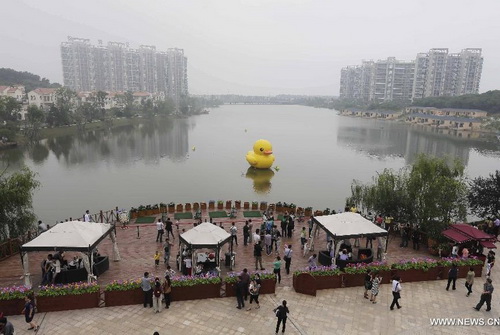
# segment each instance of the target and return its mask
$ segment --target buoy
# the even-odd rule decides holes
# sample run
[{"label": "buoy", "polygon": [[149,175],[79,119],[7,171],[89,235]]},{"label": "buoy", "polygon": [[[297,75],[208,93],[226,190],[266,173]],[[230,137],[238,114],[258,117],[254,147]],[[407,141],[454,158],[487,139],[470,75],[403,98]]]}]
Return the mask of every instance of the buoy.
[{"label": "buoy", "polygon": [[194,145],[192,148],[192,151],[195,151],[196,149],[196,147]]},{"label": "buoy", "polygon": [[274,169],[277,173],[280,169],[280,167],[279,166],[275,166]]}]

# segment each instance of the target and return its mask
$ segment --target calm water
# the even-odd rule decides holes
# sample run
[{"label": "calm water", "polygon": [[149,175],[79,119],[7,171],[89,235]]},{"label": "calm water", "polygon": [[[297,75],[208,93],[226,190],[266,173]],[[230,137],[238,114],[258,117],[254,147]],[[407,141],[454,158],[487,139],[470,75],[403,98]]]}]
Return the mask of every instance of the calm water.
[{"label": "calm water", "polygon": [[[500,145],[495,138],[466,139],[397,123],[337,116],[336,111],[299,106],[229,105],[212,110],[210,114],[183,119],[146,121],[139,125],[131,125],[108,131],[95,131],[83,135],[63,137],[44,141],[34,148],[0,152],[0,159],[14,171],[24,164],[37,171],[42,187],[35,193],[34,206],[38,217],[48,223],[69,217],[82,215],[85,209],[96,212],[117,207],[122,208],[164,202],[189,202],[215,200],[267,201],[271,202],[284,201],[323,209],[327,207],[340,209],[349,195],[351,180],[356,179],[366,182],[385,168],[397,169],[413,162],[417,153],[423,152],[441,156],[447,155],[459,158],[466,164],[469,177],[486,176],[500,166]],[[245,156],[258,138],[268,139],[272,143],[279,171],[249,171]]]}]

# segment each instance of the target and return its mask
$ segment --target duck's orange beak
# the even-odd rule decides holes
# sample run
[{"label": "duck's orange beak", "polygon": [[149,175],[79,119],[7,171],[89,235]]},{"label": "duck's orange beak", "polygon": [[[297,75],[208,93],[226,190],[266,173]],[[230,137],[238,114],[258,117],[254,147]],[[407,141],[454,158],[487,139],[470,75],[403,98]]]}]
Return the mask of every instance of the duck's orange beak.
[{"label": "duck's orange beak", "polygon": [[263,152],[265,153],[264,154],[268,155],[273,153],[273,151],[271,150],[267,150]]}]

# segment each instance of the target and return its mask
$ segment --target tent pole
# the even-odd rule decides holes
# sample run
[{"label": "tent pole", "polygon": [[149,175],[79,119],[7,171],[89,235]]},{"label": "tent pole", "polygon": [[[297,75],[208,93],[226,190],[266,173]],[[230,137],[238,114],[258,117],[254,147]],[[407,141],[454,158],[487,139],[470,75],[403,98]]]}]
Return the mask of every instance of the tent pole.
[{"label": "tent pole", "polygon": [[318,227],[317,223],[313,221],[313,229],[311,233],[310,242],[310,251],[314,251],[314,238],[316,234]]}]

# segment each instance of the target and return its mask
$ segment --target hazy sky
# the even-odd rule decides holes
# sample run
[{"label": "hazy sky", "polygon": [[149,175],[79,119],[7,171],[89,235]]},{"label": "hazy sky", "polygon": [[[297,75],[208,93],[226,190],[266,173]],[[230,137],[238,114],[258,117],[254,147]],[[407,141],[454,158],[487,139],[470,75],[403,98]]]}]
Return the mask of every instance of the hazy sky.
[{"label": "hazy sky", "polygon": [[62,83],[62,71],[60,55],[60,43],[67,40],[67,36],[87,38],[94,44],[99,40],[107,41],[129,42],[131,46],[155,45],[159,51],[172,47],[182,48],[188,58],[189,93],[200,94],[225,94],[229,93],[271,95],[280,93],[338,95],[340,71],[343,66],[360,64],[363,59],[380,59],[392,56],[402,60],[414,60],[416,53],[443,46],[453,52],[470,47],[483,49],[484,63],[480,92],[499,88],[500,68],[500,0],[467,1],[463,0],[352,0],[348,1],[332,0],[98,0],[71,1],[65,0],[16,0],[2,2],[0,14],[0,66],[31,72]]}]

